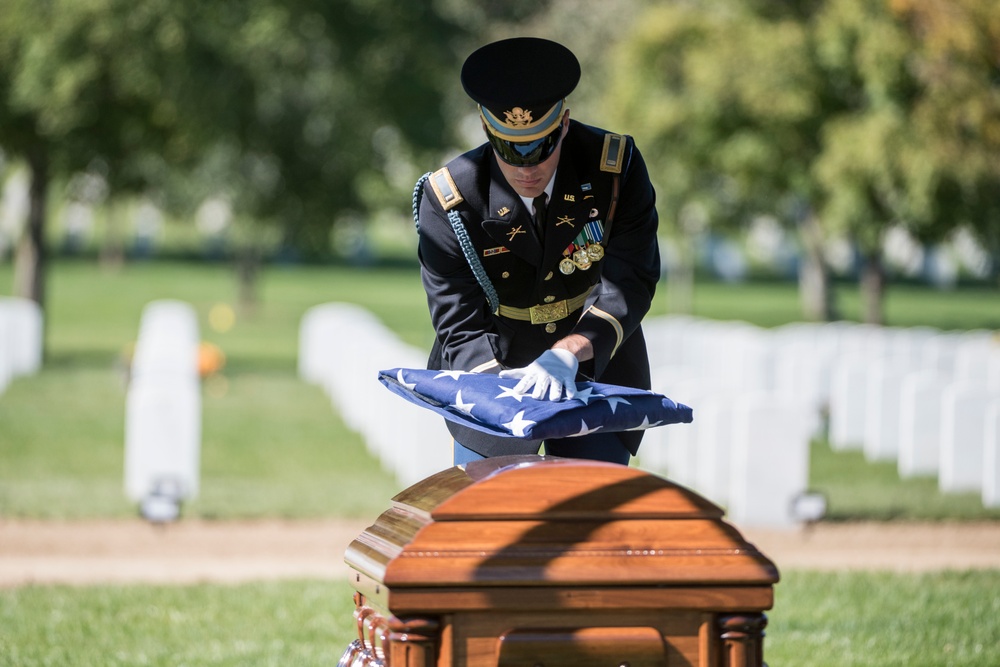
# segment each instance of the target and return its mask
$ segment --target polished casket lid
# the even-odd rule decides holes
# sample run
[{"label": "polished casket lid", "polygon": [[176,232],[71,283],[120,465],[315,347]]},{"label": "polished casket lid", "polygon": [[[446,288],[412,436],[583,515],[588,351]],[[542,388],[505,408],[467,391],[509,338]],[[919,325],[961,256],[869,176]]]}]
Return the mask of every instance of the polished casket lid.
[{"label": "polished casket lid", "polygon": [[392,506],[350,544],[344,560],[357,574],[394,590],[401,587],[572,586],[769,586],[778,580],[777,567],[723,519],[723,510],[690,490],[648,472],[617,464],[542,456],[494,457],[450,468],[426,478],[393,497]]}]

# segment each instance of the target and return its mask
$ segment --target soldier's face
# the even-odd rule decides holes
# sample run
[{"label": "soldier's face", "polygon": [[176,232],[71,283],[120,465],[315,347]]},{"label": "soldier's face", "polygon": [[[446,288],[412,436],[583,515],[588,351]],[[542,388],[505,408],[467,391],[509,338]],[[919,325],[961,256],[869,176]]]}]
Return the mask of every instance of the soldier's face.
[{"label": "soldier's face", "polygon": [[551,155],[545,160],[537,165],[527,166],[514,166],[507,163],[495,156],[498,165],[505,178],[518,195],[523,197],[534,198],[542,193],[557,168],[561,154],[562,140],[568,131],[569,115],[568,110],[564,115],[562,123],[562,136],[559,143]]}]

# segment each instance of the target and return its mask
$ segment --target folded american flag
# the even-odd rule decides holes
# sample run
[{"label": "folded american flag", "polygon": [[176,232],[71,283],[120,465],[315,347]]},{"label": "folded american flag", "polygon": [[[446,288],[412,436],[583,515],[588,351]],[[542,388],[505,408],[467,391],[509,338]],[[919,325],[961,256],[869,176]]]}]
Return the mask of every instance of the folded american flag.
[{"label": "folded american flag", "polygon": [[693,409],[659,394],[639,389],[593,382],[577,382],[576,398],[559,401],[539,400],[516,394],[512,390],[519,380],[512,378],[500,378],[494,374],[396,368],[379,372],[379,380],[391,391],[413,403],[429,409],[456,423],[493,435],[536,440],[580,436],[598,431],[607,432],[645,429],[668,424],[692,422]]}]

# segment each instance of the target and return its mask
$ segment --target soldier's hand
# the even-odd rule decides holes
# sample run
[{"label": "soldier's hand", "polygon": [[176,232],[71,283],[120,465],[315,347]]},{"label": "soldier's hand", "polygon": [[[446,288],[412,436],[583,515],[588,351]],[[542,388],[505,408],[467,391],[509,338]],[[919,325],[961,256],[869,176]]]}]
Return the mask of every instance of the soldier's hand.
[{"label": "soldier's hand", "polygon": [[563,349],[551,349],[546,351],[530,364],[523,368],[503,370],[499,373],[499,377],[519,379],[519,383],[514,387],[514,391],[521,394],[526,394],[530,391],[531,397],[537,399],[547,398],[554,401],[561,400],[564,392],[567,399],[574,398],[576,391],[575,379],[579,363],[575,355],[570,351]]}]

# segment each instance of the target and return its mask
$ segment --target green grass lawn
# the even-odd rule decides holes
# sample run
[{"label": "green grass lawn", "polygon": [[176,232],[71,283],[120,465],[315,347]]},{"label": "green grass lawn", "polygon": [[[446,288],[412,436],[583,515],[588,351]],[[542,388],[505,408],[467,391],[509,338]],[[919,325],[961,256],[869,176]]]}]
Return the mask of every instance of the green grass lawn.
[{"label": "green grass lawn", "polygon": [[810,485],[813,490],[821,492],[827,497],[828,509],[826,520],[842,521],[857,520],[887,521],[892,520],[1000,520],[1000,508],[987,508],[983,506],[981,493],[975,492],[941,494],[936,477],[921,477],[900,479],[895,462],[868,462],[861,451],[833,451],[824,440],[812,443],[810,455]]},{"label": "green grass lawn", "polygon": [[[200,316],[203,338],[219,345],[228,357],[224,372],[203,391],[202,494],[184,512],[205,518],[377,516],[398,489],[354,433],[347,430],[319,388],[306,385],[296,377],[297,326],[306,309],[324,302],[345,301],[364,304],[409,343],[427,348],[432,337],[416,267],[360,269],[341,267],[270,267],[262,273],[259,306],[239,314],[231,331],[213,331],[206,322],[215,304],[235,305],[235,278],[227,266],[172,262],[132,264],[112,274],[80,261],[55,263],[49,279],[47,361],[41,373],[15,381],[0,398],[0,517],[109,517],[135,514],[122,492],[125,382],[123,357],[136,334],[141,308],[152,299],[173,298],[192,302]],[[151,665],[333,665],[353,636],[351,590],[347,582],[296,581],[228,586],[32,586],[0,591],[0,667]],[[925,574],[782,572],[764,646],[769,665],[952,666],[993,667],[1000,664],[1000,571]],[[859,452],[832,452],[824,442],[813,444],[811,486],[828,495],[831,519],[1000,519],[984,509],[975,494],[941,496],[932,479],[900,480],[891,464],[868,464]],[[947,293],[901,285],[891,289],[887,309],[889,324],[961,329],[1000,327],[997,290],[975,287]],[[733,286],[699,283],[695,297],[696,315],[775,326],[797,318],[795,285],[768,282]],[[853,289],[840,285],[842,311],[856,318],[857,304]],[[11,267],[0,264],[0,294],[10,293]],[[658,297],[652,314],[666,312],[665,298]]]},{"label": "green grass lawn", "polygon": [[[364,305],[410,344],[428,349],[433,336],[416,265],[369,267],[277,265],[261,272],[258,306],[238,312],[233,328],[218,332],[209,325],[209,311],[219,303],[236,307],[236,281],[231,266],[196,262],[137,262],[112,273],[84,260],[55,261],[48,278],[47,360],[41,373],[15,381],[0,398],[0,515],[46,517],[127,516],[136,512],[123,496],[125,356],[136,335],[141,309],[153,299],[178,299],[191,303],[198,312],[203,340],[218,344],[228,359],[221,377],[207,384],[203,394],[202,493],[185,511],[187,515],[213,518],[350,516],[378,514],[398,487],[366,451],[359,437],[345,427],[320,390],[296,379],[298,326],[306,310],[324,302],[343,301]],[[835,453],[818,443],[812,454],[812,487],[829,495],[831,518],[1000,518],[998,511],[985,511],[974,494],[942,496],[931,479],[901,481],[889,464],[869,464],[857,453]],[[1000,297],[995,289],[977,287],[945,292],[901,284],[890,288],[887,307],[890,323],[955,328],[1000,327]],[[742,319],[765,327],[793,320],[798,312],[795,284],[768,282],[729,285],[707,282],[696,285],[695,314],[716,319]],[[856,289],[838,284],[839,300],[846,315],[857,311]],[[13,270],[0,264],[0,294],[9,293]],[[661,290],[651,314],[666,313],[666,290]]]},{"label": "green grass lawn", "polygon": [[[301,267],[275,268],[263,273],[258,307],[237,314],[236,323],[228,332],[214,331],[208,324],[208,313],[215,304],[234,305],[235,279],[227,267],[190,263],[144,263],[128,265],[119,273],[106,273],[87,263],[71,262],[55,265],[49,284],[47,358],[42,373],[13,382],[0,399],[0,515],[46,517],[128,516],[136,512],[123,496],[125,365],[123,360],[135,337],[142,308],[153,299],[181,299],[197,309],[203,338],[220,346],[228,359],[221,377],[207,383],[203,395],[201,495],[185,509],[186,515],[214,518],[259,517],[369,516],[380,512],[399,486],[366,451],[360,437],[347,429],[320,389],[298,381],[296,370],[299,320],[309,307],[329,301],[358,301],[378,308],[392,326],[415,345],[427,340],[429,326],[418,277],[411,271]],[[10,267],[0,267],[0,294],[6,290]]]},{"label": "green grass lawn", "polygon": [[[176,666],[333,665],[354,636],[352,591],[347,582],[292,582],[226,586],[28,587],[0,592],[0,665],[97,667]],[[772,667],[807,665],[811,667],[994,667],[1000,663],[1000,571],[922,574],[790,572],[777,584],[765,642],[765,658]]]}]

